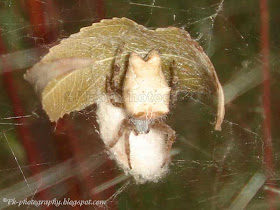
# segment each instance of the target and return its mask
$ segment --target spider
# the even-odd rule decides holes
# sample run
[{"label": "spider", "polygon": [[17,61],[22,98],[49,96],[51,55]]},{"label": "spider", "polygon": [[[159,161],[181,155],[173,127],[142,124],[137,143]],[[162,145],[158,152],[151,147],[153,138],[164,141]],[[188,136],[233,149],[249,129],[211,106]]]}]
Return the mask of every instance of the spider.
[{"label": "spider", "polygon": [[[129,136],[132,131],[136,134],[134,135],[150,133],[150,129],[158,130],[167,136],[166,147],[166,157],[161,167],[163,167],[169,160],[169,155],[172,145],[176,138],[176,134],[173,129],[163,122],[163,118],[169,113],[169,103],[175,101],[176,95],[175,87],[178,82],[178,77],[174,70],[175,62],[173,61],[170,66],[171,74],[171,80],[168,85],[161,68],[161,59],[159,51],[154,49],[149,52],[146,58],[142,59],[137,53],[133,52],[129,55],[128,66],[125,76],[122,88],[120,88],[116,79],[120,71],[120,66],[118,63],[118,58],[116,58],[113,68],[112,77],[106,76],[106,91],[112,104],[118,107],[124,108],[127,116],[122,122],[120,127],[117,133],[111,142],[106,146],[110,149],[115,146],[121,137],[124,136],[125,151],[127,158],[129,168],[132,169],[130,157],[130,147]],[[118,94],[120,96],[121,102],[115,99]]]}]

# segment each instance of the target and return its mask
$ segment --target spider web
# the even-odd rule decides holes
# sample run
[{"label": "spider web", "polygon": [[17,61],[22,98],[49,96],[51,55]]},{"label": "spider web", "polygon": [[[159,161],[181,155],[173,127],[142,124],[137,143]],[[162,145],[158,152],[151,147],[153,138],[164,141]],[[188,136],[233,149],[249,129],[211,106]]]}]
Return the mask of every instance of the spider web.
[{"label": "spider web", "polygon": [[[189,1],[180,0],[176,1],[152,0],[137,1],[119,0],[96,0],[62,1],[50,3],[41,0],[37,0],[30,4],[25,1],[18,3],[10,0],[1,2],[0,25],[2,52],[0,65],[3,70],[1,86],[0,121],[1,154],[0,167],[0,208],[8,205],[3,198],[14,198],[19,201],[25,199],[59,199],[68,198],[80,200],[90,199],[107,201],[106,205],[95,207],[109,209],[119,208],[124,209],[162,208],[167,209],[202,209],[207,208],[218,209],[229,208],[233,209],[267,207],[266,191],[273,192],[279,195],[278,185],[279,175],[276,163],[272,179],[273,189],[267,181],[267,175],[264,170],[264,160],[265,152],[262,126],[263,116],[260,85],[262,81],[261,67],[262,63],[259,53],[259,8],[256,2],[237,3],[233,0]],[[132,178],[124,174],[108,157],[98,133],[94,105],[84,110],[65,117],[56,124],[51,124],[40,106],[40,101],[22,75],[47,52],[49,48],[80,29],[103,18],[127,17],[151,29],[160,27],[175,26],[187,30],[195,40],[199,42],[213,63],[224,89],[226,101],[226,117],[221,132],[213,131],[213,117],[215,113],[198,99],[178,102],[166,122],[177,132],[177,140],[172,149],[173,159],[167,176],[157,183],[135,184]],[[272,93],[279,91],[279,86],[276,82],[279,77],[278,64],[276,53],[279,49],[273,32],[271,54]],[[273,160],[277,161],[279,154],[279,133],[276,128],[272,137],[274,152]],[[279,97],[272,95],[272,113],[276,112],[279,104]],[[272,125],[275,129],[279,119],[272,117]]]}]

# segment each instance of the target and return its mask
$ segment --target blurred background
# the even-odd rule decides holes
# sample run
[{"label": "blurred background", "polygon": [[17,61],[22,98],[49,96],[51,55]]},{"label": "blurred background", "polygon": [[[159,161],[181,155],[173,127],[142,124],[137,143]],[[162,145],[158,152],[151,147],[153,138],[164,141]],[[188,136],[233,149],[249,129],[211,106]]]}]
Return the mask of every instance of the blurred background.
[{"label": "blurred background", "polygon": [[[280,2],[276,0],[248,0],[244,1],[228,0],[177,0],[171,1],[161,0],[5,0],[0,2],[0,67],[1,71],[0,94],[0,208],[15,209],[17,205],[9,205],[4,198],[47,200],[68,198],[72,200],[106,200],[106,205],[94,206],[74,206],[75,209],[266,209],[280,209],[280,184],[279,180],[280,136],[279,126],[280,120],[280,88],[279,84],[280,74],[279,68],[280,38]],[[109,159],[104,150],[104,145],[98,134],[95,112],[95,104],[85,110],[67,115],[56,123],[51,123],[41,107],[40,102],[33,89],[23,78],[23,74],[46,54],[50,48],[80,29],[102,19],[114,17],[127,17],[151,29],[162,27],[175,26],[187,30],[202,46],[214,65],[225,92],[226,102],[226,116],[221,132],[214,131],[213,126],[214,113],[209,112],[199,101],[180,100],[166,122],[177,132],[177,139],[172,150],[173,158],[168,175],[157,183],[149,183],[138,185]],[[59,206],[60,209],[68,209],[72,206]],[[46,207],[42,205],[40,209],[55,208],[55,206]],[[36,208],[30,205],[19,208]]]}]

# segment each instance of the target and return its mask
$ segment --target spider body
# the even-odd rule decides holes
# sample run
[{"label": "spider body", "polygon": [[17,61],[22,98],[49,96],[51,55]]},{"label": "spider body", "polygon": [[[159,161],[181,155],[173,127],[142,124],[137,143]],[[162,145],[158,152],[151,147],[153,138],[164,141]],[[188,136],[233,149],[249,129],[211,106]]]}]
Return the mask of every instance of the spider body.
[{"label": "spider body", "polygon": [[[113,105],[124,108],[127,115],[127,119],[124,119],[116,136],[108,146],[110,148],[114,147],[121,137],[124,136],[125,146],[125,150],[127,157],[129,169],[132,169],[130,158],[130,147],[129,136],[132,131],[137,135],[140,134],[144,135],[150,132],[150,129],[154,129],[159,131],[167,136],[166,147],[166,158],[161,167],[165,165],[169,158],[169,153],[171,149],[172,145],[175,140],[175,132],[161,120],[169,113],[169,108],[170,98],[172,99],[171,91],[175,88],[178,78],[173,71],[173,76],[169,86],[165,78],[161,68],[161,60],[159,52],[156,50],[152,50],[147,55],[146,59],[142,59],[139,55],[133,52],[130,54],[128,68],[125,77],[123,86],[120,91],[116,91],[121,88],[116,87],[117,83],[115,77],[119,71],[120,68],[117,62],[114,66],[113,78],[107,77],[107,93]],[[113,100],[116,92],[121,92],[122,103]]]}]

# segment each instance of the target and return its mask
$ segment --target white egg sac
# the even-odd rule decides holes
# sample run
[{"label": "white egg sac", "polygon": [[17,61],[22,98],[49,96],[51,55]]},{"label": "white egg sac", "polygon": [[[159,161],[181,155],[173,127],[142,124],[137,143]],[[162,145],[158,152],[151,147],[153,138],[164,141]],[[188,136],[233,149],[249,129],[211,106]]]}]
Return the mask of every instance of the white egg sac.
[{"label": "white egg sac", "polygon": [[[166,154],[165,147],[165,136],[159,132],[152,129],[148,134],[139,134],[137,137],[132,130],[129,137],[130,145],[130,153],[131,163],[132,169],[129,168],[127,156],[125,152],[124,139],[123,135],[119,140],[118,143],[113,147],[110,150],[111,157],[115,159],[118,165],[123,169],[126,174],[131,174],[135,179],[137,183],[142,183],[147,181],[151,181],[156,182],[160,179],[167,173],[168,167],[168,162],[162,167],[165,157],[171,154]],[[98,106],[97,113],[98,121],[99,125],[100,135],[103,141],[106,146],[112,141],[117,134],[122,122],[127,116],[127,115],[124,109],[116,107],[111,104],[106,96],[104,96],[98,101],[97,106]]]}]

